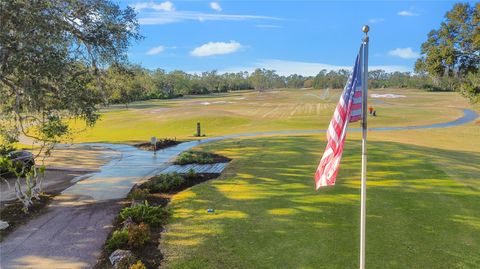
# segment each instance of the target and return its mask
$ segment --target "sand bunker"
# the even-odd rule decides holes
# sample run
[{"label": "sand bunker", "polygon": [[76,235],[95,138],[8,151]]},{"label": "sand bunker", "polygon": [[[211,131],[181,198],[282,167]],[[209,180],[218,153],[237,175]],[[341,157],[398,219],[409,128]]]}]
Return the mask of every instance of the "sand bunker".
[{"label": "sand bunker", "polygon": [[404,98],[407,96],[402,95],[392,94],[371,94],[370,96],[373,98]]}]

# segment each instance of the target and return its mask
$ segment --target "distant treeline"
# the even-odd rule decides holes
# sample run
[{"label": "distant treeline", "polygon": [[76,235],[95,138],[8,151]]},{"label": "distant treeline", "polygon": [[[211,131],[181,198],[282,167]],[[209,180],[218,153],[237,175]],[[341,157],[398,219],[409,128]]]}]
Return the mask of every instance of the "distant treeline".
[{"label": "distant treeline", "polygon": [[[250,89],[261,91],[278,88],[313,88],[317,89],[334,88],[343,88],[348,78],[350,72],[346,70],[330,71],[322,70],[315,76],[304,76],[295,74],[287,76],[278,75],[274,70],[257,69],[253,72],[221,73],[214,71],[204,72],[200,74],[191,74],[181,71],[166,72],[160,68],[152,71],[138,66],[112,66],[106,70],[105,83],[110,102],[127,104],[134,101],[153,99],[164,99],[178,97],[183,95],[216,93]],[[388,87],[401,88],[418,88],[434,90],[441,90],[438,88],[434,88],[431,79],[427,76],[414,74],[407,72],[398,72],[388,73],[382,70],[374,70],[369,72],[369,88],[384,88]]]}]

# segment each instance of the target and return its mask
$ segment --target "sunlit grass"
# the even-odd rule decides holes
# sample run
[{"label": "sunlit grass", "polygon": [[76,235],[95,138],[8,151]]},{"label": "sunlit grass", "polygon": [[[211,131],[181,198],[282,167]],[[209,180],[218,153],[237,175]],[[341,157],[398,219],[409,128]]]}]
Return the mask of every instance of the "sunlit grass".
[{"label": "sunlit grass", "polygon": [[[213,95],[189,97],[171,100],[153,100],[131,104],[128,109],[121,105],[117,105],[110,107],[103,112],[100,121],[92,128],[87,128],[79,122],[70,122],[75,131],[74,142],[88,142],[128,142],[148,140],[151,136],[164,137],[176,137],[180,139],[197,139],[193,136],[196,131],[196,123],[200,122],[202,126],[202,132],[209,137],[237,133],[284,130],[302,130],[325,129],[331,117],[339,97],[340,90],[329,90],[327,95],[324,90],[313,90],[285,89],[261,93],[250,91]],[[371,90],[370,93],[394,93],[407,96],[405,98],[389,99],[376,99],[370,98],[370,103],[374,105],[378,116],[370,119],[369,127],[419,125],[443,122],[453,120],[461,116],[462,112],[454,107],[471,107],[464,99],[456,93],[429,93],[416,90],[400,89]]]},{"label": "sunlit grass", "polygon": [[[203,150],[212,150],[234,159],[220,179],[198,185],[174,197],[172,204],[174,211],[174,218],[168,226],[161,245],[167,257],[166,268],[358,268],[359,190],[360,164],[360,141],[351,139],[347,142],[345,152],[336,186],[314,191],[312,176],[324,146],[324,138],[304,136],[286,138],[262,138],[227,141],[205,146]],[[480,216],[478,212],[480,205],[480,152],[455,151],[387,142],[370,141],[369,146],[369,172],[367,209],[367,267],[372,268],[475,268],[480,262]],[[215,213],[207,213],[207,208],[215,208]],[[465,169],[464,165],[469,165],[471,169]],[[186,237],[191,244],[185,244]]]}]

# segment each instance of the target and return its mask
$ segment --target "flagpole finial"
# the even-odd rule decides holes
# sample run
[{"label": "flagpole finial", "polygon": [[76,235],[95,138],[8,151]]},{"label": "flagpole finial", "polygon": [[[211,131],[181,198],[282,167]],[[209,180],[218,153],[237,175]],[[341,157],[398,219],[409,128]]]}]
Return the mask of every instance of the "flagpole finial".
[{"label": "flagpole finial", "polygon": [[362,31],[366,34],[368,34],[369,30],[369,26],[368,25],[364,25],[362,28]]}]

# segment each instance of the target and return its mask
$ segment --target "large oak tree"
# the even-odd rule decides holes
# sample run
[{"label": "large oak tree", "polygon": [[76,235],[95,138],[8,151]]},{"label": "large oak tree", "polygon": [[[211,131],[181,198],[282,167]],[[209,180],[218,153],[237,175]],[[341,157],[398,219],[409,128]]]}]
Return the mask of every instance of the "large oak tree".
[{"label": "large oak tree", "polygon": [[[33,0],[29,1],[19,0],[0,1],[0,109],[1,113],[0,122],[1,135],[4,141],[9,142],[16,139],[22,133],[38,141],[49,143],[55,142],[69,131],[64,119],[69,118],[79,118],[92,125],[98,118],[98,105],[105,102],[106,96],[104,92],[102,70],[114,63],[123,63],[126,59],[126,51],[131,41],[140,38],[135,11],[131,8],[121,9],[118,5],[107,0],[53,0],[49,1]],[[35,130],[27,131],[28,127]]]},{"label": "large oak tree", "polygon": [[444,22],[442,22],[438,30],[432,30],[428,35],[427,41],[422,44],[421,49],[422,56],[417,61],[414,69],[418,72],[426,72],[433,78],[435,82],[439,82],[441,77],[449,81],[457,79],[461,81],[460,86],[456,85],[461,92],[473,100],[476,100],[480,94],[480,87],[478,80],[480,65],[480,3],[476,3],[474,7],[467,3],[456,3],[451,10],[446,13]]}]

